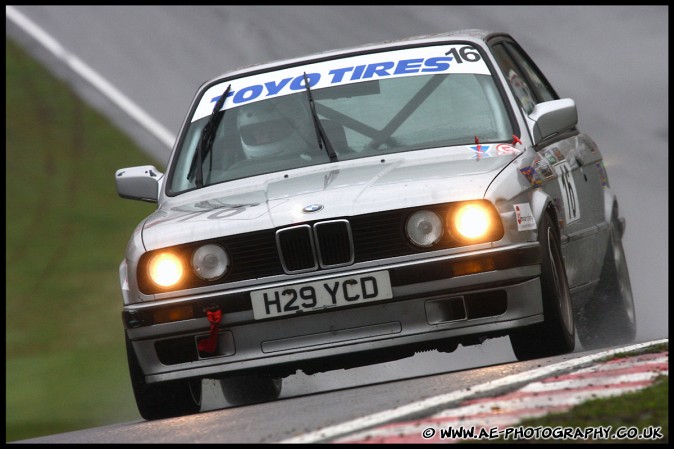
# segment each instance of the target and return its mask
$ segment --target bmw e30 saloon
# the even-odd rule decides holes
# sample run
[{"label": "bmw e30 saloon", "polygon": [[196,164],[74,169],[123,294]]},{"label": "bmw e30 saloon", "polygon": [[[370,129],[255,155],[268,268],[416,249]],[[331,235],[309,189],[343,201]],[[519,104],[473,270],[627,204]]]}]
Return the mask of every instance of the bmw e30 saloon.
[{"label": "bmw e30 saloon", "polygon": [[573,352],[577,335],[584,348],[631,341],[636,331],[634,307],[622,238],[625,228],[598,146],[578,128],[576,102],[559,96],[518,43],[509,34],[470,30],[331,51],[247,68],[220,75],[199,88],[179,133],[164,174],[152,165],[119,169],[114,180],[120,197],[157,203],[157,209],[135,228],[119,270],[129,368],[138,410],[148,420],[200,412],[202,379],[219,379],[226,401],[235,405],[278,399],[284,378],[300,370],[308,374],[394,360],[429,350],[452,352],[457,346],[479,344],[488,338],[509,336],[516,359],[525,360]]}]

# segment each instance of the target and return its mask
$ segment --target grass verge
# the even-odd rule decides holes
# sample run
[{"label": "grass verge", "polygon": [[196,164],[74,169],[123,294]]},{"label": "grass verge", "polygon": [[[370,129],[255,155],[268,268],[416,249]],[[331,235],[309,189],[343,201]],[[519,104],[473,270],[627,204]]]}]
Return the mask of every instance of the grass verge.
[{"label": "grass verge", "polygon": [[8,38],[6,47],[6,442],[139,418],[129,381],[124,348],[118,269],[129,236],[141,219],[153,210],[154,205],[119,199],[114,184],[115,169],[149,162],[136,146],[99,114],[82,103],[70,89],[51,75]]}]

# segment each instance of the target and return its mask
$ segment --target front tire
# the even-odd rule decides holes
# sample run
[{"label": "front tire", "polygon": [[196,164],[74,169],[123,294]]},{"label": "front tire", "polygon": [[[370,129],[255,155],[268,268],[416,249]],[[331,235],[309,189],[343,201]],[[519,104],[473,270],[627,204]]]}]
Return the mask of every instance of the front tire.
[{"label": "front tire", "polygon": [[282,378],[270,377],[264,377],[253,375],[226,378],[220,380],[223,395],[229,404],[236,406],[275,400],[279,398],[282,388]]},{"label": "front tire", "polygon": [[198,413],[201,407],[202,387],[200,379],[188,379],[159,383],[148,384],[131,343],[127,336],[126,341],[127,356],[131,381],[136,402],[140,415],[147,420],[152,420],[182,416]]},{"label": "front tire", "polygon": [[578,315],[578,329],[579,339],[584,349],[592,349],[629,343],[634,340],[636,333],[636,320],[631,285],[624,251],[622,243],[622,224],[618,217],[617,207],[615,206],[610,228],[608,245],[600,278],[593,297],[586,304]]},{"label": "front tire", "polygon": [[564,354],[573,351],[575,346],[575,326],[571,298],[564,261],[562,256],[559,231],[552,217],[546,212],[543,216],[539,231],[539,239],[541,251],[541,275],[540,280],[543,305],[544,322],[514,330],[510,335],[510,339],[513,350],[517,359],[522,361]]}]

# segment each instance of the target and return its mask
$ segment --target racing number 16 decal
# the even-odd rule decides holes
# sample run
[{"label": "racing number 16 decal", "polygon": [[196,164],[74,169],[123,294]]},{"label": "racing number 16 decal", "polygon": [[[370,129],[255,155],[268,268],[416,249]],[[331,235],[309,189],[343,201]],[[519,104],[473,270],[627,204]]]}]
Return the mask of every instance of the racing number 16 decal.
[{"label": "racing number 16 decal", "polygon": [[576,187],[573,178],[570,166],[566,160],[563,160],[554,165],[561,191],[565,213],[565,220],[567,224],[575,221],[580,218],[580,207],[578,199]]},{"label": "racing number 16 decal", "polygon": [[475,62],[481,59],[480,55],[477,50],[471,47],[467,46],[465,47],[461,47],[458,52],[456,48],[451,49],[444,54],[448,56],[452,55],[459,64],[464,62],[464,60],[470,62]]}]

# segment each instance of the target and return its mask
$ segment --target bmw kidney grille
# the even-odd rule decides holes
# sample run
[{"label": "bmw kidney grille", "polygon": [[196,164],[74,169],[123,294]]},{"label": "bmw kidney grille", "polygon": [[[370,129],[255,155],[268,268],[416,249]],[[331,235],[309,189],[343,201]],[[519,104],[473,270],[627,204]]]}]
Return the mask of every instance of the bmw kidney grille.
[{"label": "bmw kidney grille", "polygon": [[314,223],[313,226],[306,224],[278,230],[276,234],[276,241],[282,266],[286,273],[297,273],[313,271],[319,268],[329,268],[349,265],[354,262],[354,245],[350,225],[347,220],[332,220]]}]

